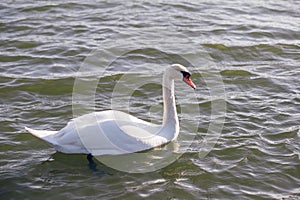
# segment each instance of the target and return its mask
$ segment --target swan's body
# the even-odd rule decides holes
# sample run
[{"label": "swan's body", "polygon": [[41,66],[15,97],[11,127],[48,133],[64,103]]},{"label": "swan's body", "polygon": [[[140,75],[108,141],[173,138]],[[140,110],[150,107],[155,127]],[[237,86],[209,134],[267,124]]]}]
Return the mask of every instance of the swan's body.
[{"label": "swan's body", "polygon": [[81,116],[70,121],[64,128],[59,131],[54,131],[34,130],[26,127],[26,130],[37,137],[43,139],[51,145],[58,151],[65,153],[80,153],[96,155],[117,155],[142,151],[165,144],[177,138],[179,131],[179,125],[176,108],[174,93],[174,81],[172,80],[182,79],[192,87],[195,88],[195,86],[189,78],[190,75],[186,68],[178,64],[176,64],[166,70],[163,77],[163,89],[164,109],[163,124],[161,125],[150,123],[123,112],[110,110],[92,113]]}]

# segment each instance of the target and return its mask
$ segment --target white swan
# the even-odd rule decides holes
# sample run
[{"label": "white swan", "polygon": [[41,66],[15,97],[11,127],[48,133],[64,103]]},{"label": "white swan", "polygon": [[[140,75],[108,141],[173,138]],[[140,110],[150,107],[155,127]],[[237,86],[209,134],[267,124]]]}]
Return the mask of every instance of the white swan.
[{"label": "white swan", "polygon": [[163,97],[164,105],[163,122],[161,126],[144,121],[126,113],[118,111],[110,110],[99,112],[90,113],[76,118],[70,121],[64,128],[59,131],[55,131],[35,130],[25,127],[26,130],[35,136],[47,142],[51,145],[58,151],[65,153],[79,153],[97,155],[117,155],[142,151],[165,144],[177,138],[179,131],[179,125],[176,108],[174,93],[174,80],[182,80],[195,89],[196,87],[190,79],[191,74],[189,72],[185,67],[179,64],[174,64],[165,70],[163,76]]}]

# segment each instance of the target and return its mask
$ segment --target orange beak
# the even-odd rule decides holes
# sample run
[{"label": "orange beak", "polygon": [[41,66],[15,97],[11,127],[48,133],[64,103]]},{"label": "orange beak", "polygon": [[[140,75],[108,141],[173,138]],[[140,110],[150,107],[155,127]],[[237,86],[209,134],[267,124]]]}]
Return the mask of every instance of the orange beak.
[{"label": "orange beak", "polygon": [[196,87],[194,83],[192,81],[189,76],[187,76],[183,78],[184,83],[185,82],[194,89],[196,89]]}]

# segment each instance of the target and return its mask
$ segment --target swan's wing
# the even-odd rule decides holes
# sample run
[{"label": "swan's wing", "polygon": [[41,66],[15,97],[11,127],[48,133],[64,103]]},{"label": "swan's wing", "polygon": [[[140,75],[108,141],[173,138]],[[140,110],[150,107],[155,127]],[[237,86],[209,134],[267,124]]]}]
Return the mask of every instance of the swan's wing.
[{"label": "swan's wing", "polygon": [[102,111],[104,112],[93,113],[77,118],[73,120],[80,139],[82,140],[82,142],[93,155],[114,154],[120,154],[131,153],[141,151],[155,147],[163,144],[169,141],[165,138],[161,137],[158,133],[160,129],[160,126],[141,120],[135,117],[123,112],[117,111]]}]

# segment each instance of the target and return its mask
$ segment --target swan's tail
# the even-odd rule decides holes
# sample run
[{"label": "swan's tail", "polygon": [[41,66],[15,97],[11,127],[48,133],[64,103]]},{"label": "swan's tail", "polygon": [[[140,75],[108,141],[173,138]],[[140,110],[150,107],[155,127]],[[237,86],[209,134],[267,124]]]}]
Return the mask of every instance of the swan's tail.
[{"label": "swan's tail", "polygon": [[25,127],[26,130],[33,135],[43,140],[52,146],[58,151],[65,153],[78,153],[89,154],[90,152],[85,148],[76,132],[71,132],[74,131],[71,126],[71,129],[66,132],[65,128],[59,131],[36,130]]},{"label": "swan's tail", "polygon": [[57,132],[58,131],[51,131],[41,130],[37,130],[31,129],[27,127],[25,127],[26,130],[33,135],[53,145],[57,144],[56,143],[53,137]]}]

